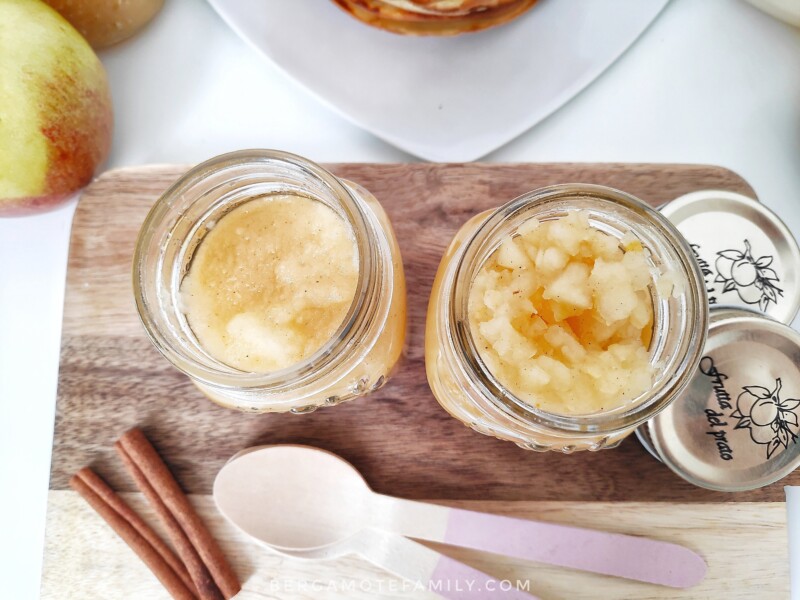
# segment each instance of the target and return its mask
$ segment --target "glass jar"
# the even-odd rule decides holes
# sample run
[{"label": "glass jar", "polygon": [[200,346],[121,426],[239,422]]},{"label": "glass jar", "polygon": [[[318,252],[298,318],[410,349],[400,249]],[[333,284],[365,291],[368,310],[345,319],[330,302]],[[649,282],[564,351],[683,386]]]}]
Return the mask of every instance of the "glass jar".
[{"label": "glass jar", "polygon": [[[454,417],[479,432],[514,442],[526,449],[571,451],[614,447],[640,424],[664,409],[688,384],[700,360],[707,333],[708,313],[703,279],[688,244],[667,219],[635,197],[620,191],[596,185],[570,184],[544,188],[527,193],[493,211],[487,211],[472,218],[458,232],[443,257],[433,287],[427,315],[425,360],[429,383],[440,404]],[[509,391],[493,376],[479,355],[469,326],[468,305],[470,287],[476,274],[505,238],[515,234],[521,224],[534,217],[541,221],[556,219],[578,209],[588,212],[591,226],[621,240],[627,232],[633,233],[643,245],[653,277],[649,289],[653,305],[653,333],[648,349],[649,360],[654,369],[654,380],[651,388],[620,408],[583,415],[566,415],[547,412],[527,404]]]},{"label": "glass jar", "polygon": [[[191,169],[161,196],[144,221],[135,249],[133,281],[135,300],[145,330],[157,349],[178,369],[187,375],[209,398],[224,406],[254,412],[308,412],[325,405],[332,405],[370,393],[384,384],[402,352],[405,336],[406,302],[405,282],[399,249],[389,219],[379,203],[363,186],[338,178],[315,163],[291,154],[268,150],[246,150],[216,157]],[[355,296],[345,318],[333,337],[309,358],[286,368],[268,373],[248,373],[229,366],[212,357],[197,341],[180,306],[180,285],[190,266],[194,251],[214,224],[231,210],[247,201],[275,194],[293,194],[317,200],[336,212],[351,227],[360,262]]]}]

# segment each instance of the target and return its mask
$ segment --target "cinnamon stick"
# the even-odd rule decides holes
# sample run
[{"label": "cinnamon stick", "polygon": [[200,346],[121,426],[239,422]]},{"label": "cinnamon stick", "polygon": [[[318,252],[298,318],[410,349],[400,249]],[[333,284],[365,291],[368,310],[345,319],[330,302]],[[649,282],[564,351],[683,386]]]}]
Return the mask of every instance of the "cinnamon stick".
[{"label": "cinnamon stick", "polygon": [[214,580],[196,550],[176,519],[164,503],[161,498],[129,454],[118,440],[115,444],[115,449],[139,490],[144,494],[164,526],[171,541],[187,570],[197,592],[198,597],[202,600],[222,600],[222,595]]},{"label": "cinnamon stick", "polygon": [[119,440],[119,444],[144,477],[177,522],[196,550],[225,599],[230,599],[240,591],[241,585],[218,545],[161,458],[142,432],[135,428],[125,433]]},{"label": "cinnamon stick", "polygon": [[172,597],[176,600],[195,600],[196,597],[190,586],[185,583],[181,575],[181,568],[188,581],[188,573],[180,566],[180,562],[149,526],[98,476],[88,468],[83,468],[70,479],[70,486],[82,496],[87,502],[114,530],[150,569]]}]

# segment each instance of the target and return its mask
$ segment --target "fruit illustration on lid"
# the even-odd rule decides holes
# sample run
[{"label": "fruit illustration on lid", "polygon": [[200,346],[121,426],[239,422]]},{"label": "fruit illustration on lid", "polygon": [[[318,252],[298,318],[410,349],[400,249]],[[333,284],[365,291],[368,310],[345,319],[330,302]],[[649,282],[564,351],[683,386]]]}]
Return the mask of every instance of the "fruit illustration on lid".
[{"label": "fruit illustration on lid", "polygon": [[777,303],[778,297],[783,295],[783,290],[775,285],[779,280],[777,273],[770,267],[774,257],[767,255],[754,259],[749,241],[744,239],[745,250],[730,249],[718,252],[715,266],[718,274],[714,281],[723,284],[722,293],[729,292],[735,290],[742,301],[747,304],[758,304],[760,310],[766,312],[769,307],[770,303]]},{"label": "fruit illustration on lid", "polygon": [[790,439],[794,444],[797,440],[798,426],[798,417],[795,411],[800,404],[800,399],[791,399],[781,400],[780,395],[782,385],[781,378],[777,378],[773,391],[761,386],[746,386],[738,397],[736,410],[730,416],[739,420],[734,429],[748,428],[751,438],[756,444],[767,445],[767,456],[768,460],[781,446],[787,449]]}]

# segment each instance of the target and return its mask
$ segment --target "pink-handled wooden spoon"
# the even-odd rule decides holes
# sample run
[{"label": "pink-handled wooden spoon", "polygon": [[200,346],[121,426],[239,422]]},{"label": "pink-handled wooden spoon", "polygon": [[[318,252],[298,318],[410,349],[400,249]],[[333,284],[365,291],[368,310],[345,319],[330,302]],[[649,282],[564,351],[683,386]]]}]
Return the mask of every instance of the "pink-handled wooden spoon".
[{"label": "pink-handled wooden spoon", "polygon": [[[272,550],[295,558],[325,560],[350,555],[358,555],[387,571],[412,582],[416,588],[431,591],[448,600],[538,600],[533,596],[489,575],[450,558],[401,535],[369,526],[362,518],[367,514],[367,497],[358,488],[368,489],[356,471],[347,463],[334,455],[302,446],[273,446],[245,450],[236,455],[219,473],[214,483],[214,498],[222,514],[242,531]],[[297,460],[308,468],[297,469]],[[318,486],[335,486],[330,491]]]},{"label": "pink-handled wooden spoon", "polygon": [[[706,574],[706,564],[699,555],[680,545],[645,538],[481,513],[390,497],[373,492],[355,468],[337,455],[308,446],[278,445],[245,450],[233,458],[218,474],[214,484],[214,497],[220,511],[246,533],[281,552],[316,558],[325,557],[332,547],[338,556],[343,540],[359,540],[364,530],[374,537],[384,533],[384,539],[400,539],[404,536],[486,551],[507,556],[678,588],[690,587],[700,582]],[[441,556],[450,562],[451,569],[461,564]],[[407,540],[411,544],[440,556],[431,550]]]}]

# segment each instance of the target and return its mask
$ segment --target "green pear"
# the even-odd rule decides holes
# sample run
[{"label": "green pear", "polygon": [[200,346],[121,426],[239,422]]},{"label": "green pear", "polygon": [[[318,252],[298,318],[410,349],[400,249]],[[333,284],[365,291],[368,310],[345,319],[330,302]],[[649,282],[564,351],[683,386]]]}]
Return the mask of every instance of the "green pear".
[{"label": "green pear", "polygon": [[0,0],[0,216],[23,215],[43,211],[56,206],[90,182],[97,168],[106,158],[110,148],[113,123],[111,98],[105,72],[99,60],[83,37],[53,9],[39,0]]}]

